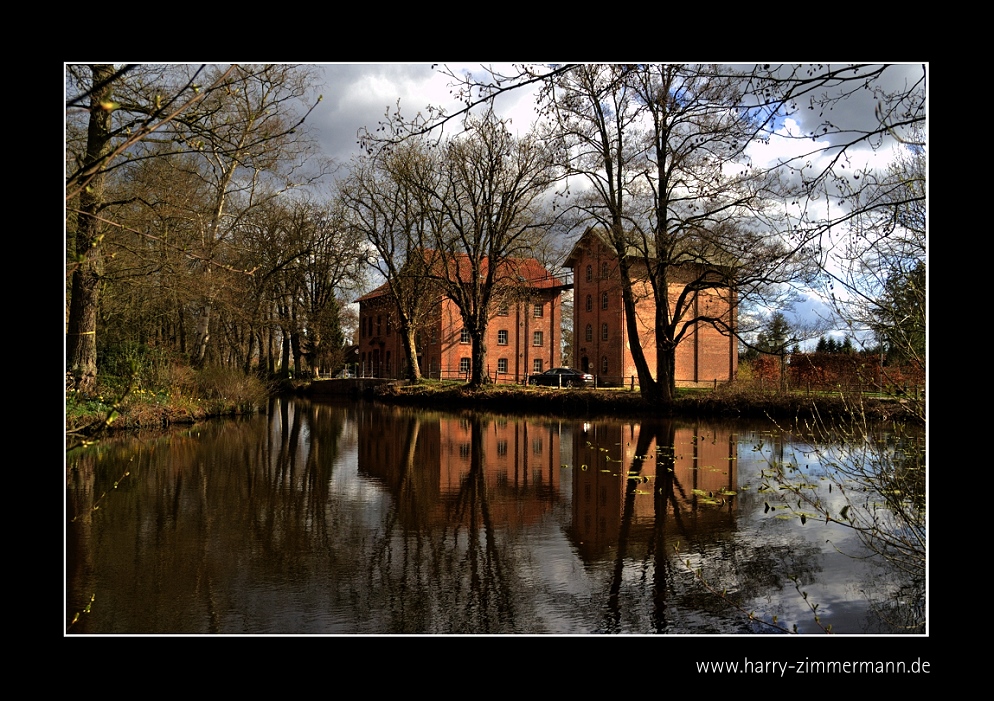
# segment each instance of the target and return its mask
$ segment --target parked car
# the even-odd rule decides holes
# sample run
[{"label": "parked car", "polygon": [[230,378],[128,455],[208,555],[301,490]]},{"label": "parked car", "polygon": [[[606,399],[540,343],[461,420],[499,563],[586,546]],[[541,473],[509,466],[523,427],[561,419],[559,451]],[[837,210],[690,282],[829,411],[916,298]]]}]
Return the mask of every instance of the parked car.
[{"label": "parked car", "polygon": [[535,385],[554,386],[593,386],[595,381],[594,376],[590,374],[581,372],[570,368],[560,367],[556,367],[539,374],[534,374],[529,376],[529,384]]}]

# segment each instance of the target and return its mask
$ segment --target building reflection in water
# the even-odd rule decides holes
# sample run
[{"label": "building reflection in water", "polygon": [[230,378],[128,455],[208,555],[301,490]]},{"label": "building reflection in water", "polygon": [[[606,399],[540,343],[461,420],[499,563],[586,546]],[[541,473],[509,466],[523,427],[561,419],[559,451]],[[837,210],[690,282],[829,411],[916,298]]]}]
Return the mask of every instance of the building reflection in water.
[{"label": "building reflection in water", "polygon": [[360,427],[358,453],[359,472],[380,482],[397,498],[402,520],[408,527],[441,526],[451,525],[454,515],[468,516],[459,506],[473,488],[486,497],[481,506],[486,506],[488,520],[498,526],[517,526],[535,523],[548,513],[560,497],[561,463],[561,429],[558,421],[531,421],[479,415],[455,416],[397,411],[365,415],[366,423]]},{"label": "building reflection in water", "polygon": [[570,536],[584,560],[598,559],[609,548],[618,544],[623,528],[628,528],[627,539],[634,542],[647,540],[651,532],[669,518],[685,536],[692,532],[734,529],[737,485],[737,449],[734,434],[712,428],[703,431],[697,426],[679,426],[670,420],[638,423],[602,422],[584,424],[573,436],[573,516]]}]

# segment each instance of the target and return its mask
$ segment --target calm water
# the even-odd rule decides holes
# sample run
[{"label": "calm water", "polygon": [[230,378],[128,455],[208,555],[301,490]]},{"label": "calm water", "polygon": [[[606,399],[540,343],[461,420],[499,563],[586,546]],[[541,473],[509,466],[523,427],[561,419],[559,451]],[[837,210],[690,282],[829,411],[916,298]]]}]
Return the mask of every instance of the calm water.
[{"label": "calm water", "polygon": [[810,456],[810,446],[789,442],[760,425],[601,420],[586,422],[438,413],[361,405],[319,404],[276,400],[266,416],[219,422],[157,439],[117,438],[69,456],[67,462],[66,623],[90,604],[70,633],[309,634],[478,633],[615,633],[729,634],[778,632],[749,620],[748,613],[801,632],[820,633],[809,603],[815,603],[820,621],[840,633],[893,632],[897,584],[878,559],[858,559],[863,547],[846,528],[767,509],[774,495],[763,491],[764,471],[785,453]]}]

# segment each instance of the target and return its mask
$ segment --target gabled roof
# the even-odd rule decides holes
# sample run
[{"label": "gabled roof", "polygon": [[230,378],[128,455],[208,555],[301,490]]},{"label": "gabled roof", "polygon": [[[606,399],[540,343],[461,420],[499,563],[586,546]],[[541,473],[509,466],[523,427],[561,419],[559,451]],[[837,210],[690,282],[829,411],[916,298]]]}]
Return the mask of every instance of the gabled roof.
[{"label": "gabled roof", "polygon": [[[502,260],[495,276],[498,284],[511,283],[537,289],[543,289],[561,286],[561,282],[556,278],[535,258],[507,258]],[[460,253],[452,256],[435,258],[433,267],[437,275],[444,276],[447,272],[451,275],[450,280],[469,280],[472,270],[472,264],[468,255]],[[485,257],[480,264],[480,273],[486,276],[489,272],[489,259]]]},{"label": "gabled roof", "polygon": [[[592,238],[598,240],[613,256],[615,251],[614,244],[609,240],[607,230],[602,227],[589,226],[574,245],[566,259],[564,266],[573,269],[576,265],[578,260],[587,241]],[[684,254],[669,262],[674,265],[695,265],[701,268],[732,270],[733,265],[712,261],[707,263],[698,258],[693,257],[688,254]],[[642,259],[643,255],[636,246],[629,244],[626,251],[626,258]],[[650,247],[650,257],[654,256],[654,249]]]},{"label": "gabled roof", "polygon": [[[534,289],[549,289],[562,287],[564,283],[553,275],[535,258],[511,258],[502,260],[497,276],[498,285],[511,283]],[[469,280],[472,268],[468,255],[459,253],[449,258],[449,266],[453,273],[458,272],[458,279]],[[392,294],[388,283],[384,283],[372,291],[358,298],[356,302],[369,301]],[[442,275],[446,269],[445,260],[433,251],[426,251],[424,256],[426,261],[430,260],[438,275]],[[481,273],[487,274],[490,261],[485,257],[481,263]]]},{"label": "gabled roof", "polygon": [[391,292],[389,285],[386,282],[370,292],[354,300],[354,302],[360,302],[373,300],[390,294]]},{"label": "gabled roof", "polygon": [[[564,267],[574,268],[588,239],[592,238],[595,239],[613,253],[615,249],[613,243],[608,239],[607,230],[602,227],[589,226],[580,237],[574,245],[564,263]],[[637,251],[633,246],[629,246],[628,257],[637,256]]]}]

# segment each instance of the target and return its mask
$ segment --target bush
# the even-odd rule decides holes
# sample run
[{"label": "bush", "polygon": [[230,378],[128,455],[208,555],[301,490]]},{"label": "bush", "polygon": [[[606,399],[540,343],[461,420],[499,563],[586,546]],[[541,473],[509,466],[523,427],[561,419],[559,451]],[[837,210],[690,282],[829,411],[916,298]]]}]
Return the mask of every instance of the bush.
[{"label": "bush", "polygon": [[129,384],[136,388],[153,388],[162,386],[166,375],[174,360],[162,349],[135,342],[126,342],[116,345],[102,348],[98,355],[98,379],[105,387],[122,390]]},{"label": "bush", "polygon": [[257,406],[266,401],[269,392],[266,387],[255,375],[246,375],[238,369],[218,366],[208,366],[197,372],[194,379],[198,396],[208,401],[229,405],[242,410]]}]

